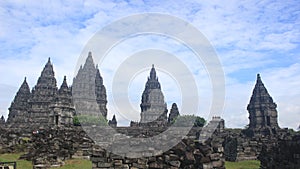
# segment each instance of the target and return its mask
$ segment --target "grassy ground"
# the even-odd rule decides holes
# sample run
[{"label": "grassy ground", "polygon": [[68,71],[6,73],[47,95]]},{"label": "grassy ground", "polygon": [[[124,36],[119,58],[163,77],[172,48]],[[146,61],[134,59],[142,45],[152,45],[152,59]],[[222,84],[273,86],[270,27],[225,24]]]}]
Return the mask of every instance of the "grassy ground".
[{"label": "grassy ground", "polygon": [[[22,153],[17,153],[13,154],[0,154],[0,162],[8,162],[17,161],[17,168],[20,169],[32,169],[32,165],[30,161],[22,160],[18,160],[18,159]],[[259,169],[260,163],[258,160],[251,160],[247,161],[235,162],[230,162],[226,161],[225,165],[226,167],[226,169]],[[88,160],[76,159],[66,160],[66,165],[63,166],[58,168],[52,168],[55,169],[87,169],[92,168],[92,165],[90,161]]]},{"label": "grassy ground", "polygon": [[25,169],[31,169],[33,168],[32,165],[31,161],[22,160],[18,160],[18,158],[24,153],[16,153],[14,154],[0,154],[0,162],[12,162],[17,161],[17,168],[20,169],[18,168],[22,169],[20,168]]},{"label": "grassy ground", "polygon": [[[17,161],[17,168],[20,169],[32,169],[33,167],[31,161],[22,160],[18,160],[18,158],[24,153],[17,153],[13,154],[0,154],[0,162],[10,162]],[[61,167],[55,168],[56,169],[91,169],[92,167],[92,163],[88,160],[76,159],[66,160],[66,165]]]},{"label": "grassy ground", "polygon": [[230,162],[226,161],[225,163],[226,169],[259,169],[260,163],[260,161],[256,160],[251,160],[247,161],[233,162]]}]

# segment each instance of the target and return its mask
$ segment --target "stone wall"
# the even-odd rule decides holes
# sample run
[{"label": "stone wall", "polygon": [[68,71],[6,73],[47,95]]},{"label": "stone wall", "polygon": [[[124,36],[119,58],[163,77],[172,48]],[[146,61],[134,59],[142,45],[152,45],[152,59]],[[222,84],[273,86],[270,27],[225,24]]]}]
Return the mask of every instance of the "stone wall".
[{"label": "stone wall", "polygon": [[25,132],[20,129],[8,129],[4,127],[0,127],[0,154],[5,153],[23,152],[27,150],[28,145],[32,144],[30,142],[30,140],[31,134],[29,134]]},{"label": "stone wall", "polygon": [[[93,169],[118,168],[126,168],[130,169],[145,168],[168,168],[172,169],[181,168],[188,168],[192,169],[197,168],[203,168],[207,169],[212,168],[225,168],[224,165],[223,150],[222,145],[209,139],[206,143],[200,143],[196,135],[202,128],[193,128],[184,139],[163,153],[162,148],[154,146],[149,148],[148,151],[143,151],[140,146],[147,144],[147,141],[140,141],[143,143],[138,143],[134,141],[128,141],[124,136],[124,139],[116,140],[112,139],[117,137],[110,137],[112,138],[105,143],[112,144],[114,148],[115,146],[123,148],[125,147],[129,148],[128,150],[124,149],[119,151],[114,149],[111,150],[117,153],[108,152],[98,145],[94,147],[91,159],[93,165]],[[153,128],[149,129],[145,128],[118,128],[115,130],[119,131],[118,136],[120,133],[127,134],[136,138],[147,138],[146,136],[159,134],[166,129],[160,127],[158,128]],[[183,129],[179,127],[170,135],[175,136],[180,134]],[[159,142],[168,142],[168,136],[161,136],[162,140],[156,140]],[[127,156],[136,156],[140,158],[130,158]],[[111,129],[106,129],[110,132]]]},{"label": "stone wall", "polygon": [[64,165],[64,161],[68,159],[75,158],[88,158],[91,154],[92,147],[94,143],[93,142],[80,127],[50,127],[46,128],[40,128],[32,133],[31,141],[32,143],[29,148],[29,152],[21,157],[23,159],[30,160],[33,162],[34,168],[38,169],[54,167],[55,166],[60,166]]},{"label": "stone wall", "polygon": [[290,134],[287,129],[283,129],[277,130],[277,134],[275,135],[258,135],[250,137],[245,134],[244,134],[243,130],[239,129],[226,129],[222,132],[218,132],[213,135],[213,140],[218,140],[219,143],[223,145],[224,151],[224,156],[227,162],[228,161],[236,161],[253,160],[257,160],[261,152],[264,145],[271,145],[275,143],[281,138],[287,137]]},{"label": "stone wall", "polygon": [[272,144],[264,145],[260,156],[259,155],[259,159],[261,162],[261,169],[270,169],[268,168],[277,169],[281,169],[285,168],[292,169],[299,169],[300,167],[300,133],[297,134],[293,136],[287,136],[278,140],[278,142],[273,142]]},{"label": "stone wall", "polygon": [[[222,152],[218,152],[218,147],[211,147],[211,145],[207,145],[197,142],[192,139],[185,139],[166,152],[160,155],[150,157],[134,158],[129,158],[109,153],[97,146],[94,147],[92,157],[91,155],[91,160],[93,164],[93,169],[103,169],[107,168],[124,169],[150,168],[171,169],[183,168],[190,169],[198,169],[220,168],[220,169],[224,168],[224,160],[222,160]],[[134,145],[131,146],[134,148]]]}]

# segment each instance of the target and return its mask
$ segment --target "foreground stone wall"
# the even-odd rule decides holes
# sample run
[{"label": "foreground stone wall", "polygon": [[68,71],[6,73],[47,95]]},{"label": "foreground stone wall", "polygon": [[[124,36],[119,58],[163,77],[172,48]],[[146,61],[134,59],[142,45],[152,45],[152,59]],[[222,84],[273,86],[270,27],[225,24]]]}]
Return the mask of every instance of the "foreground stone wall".
[{"label": "foreground stone wall", "polygon": [[[130,137],[137,138],[149,138],[164,132],[167,128],[160,127],[156,128],[128,127],[119,127],[115,128],[103,127],[99,128],[95,126],[86,127],[84,131],[80,126],[56,127],[29,128],[24,130],[13,128],[8,129],[0,128],[1,132],[0,150],[5,150],[7,153],[15,151],[15,147],[21,144],[25,146],[27,153],[20,158],[33,161],[34,169],[46,169],[52,167],[64,165],[64,161],[71,158],[83,158],[90,159],[93,164],[93,169],[106,168],[185,168],[203,168],[207,169],[214,168],[224,168],[224,161],[222,144],[209,140],[206,142],[199,142],[197,136],[202,128],[194,128],[177,144],[164,151],[158,146],[151,147],[146,151],[140,149],[142,144],[138,144],[134,141],[130,142],[121,139]],[[169,133],[173,137],[182,135],[183,128],[178,127]],[[125,149],[128,154],[118,155],[111,153],[114,152],[123,151],[122,149],[129,145],[129,150]],[[85,133],[89,133],[94,130],[96,138],[97,144]],[[161,140],[154,140],[163,143],[167,142],[169,138],[166,135],[162,134]],[[21,142],[26,134],[27,140],[26,145]],[[124,155],[136,155],[137,157],[128,158]],[[112,149],[104,147],[110,144],[113,145]],[[118,145],[121,149],[114,147],[114,145]],[[148,142],[142,142],[143,146]],[[141,154],[148,157],[140,157]]]},{"label": "foreground stone wall", "polygon": [[289,136],[279,139],[278,142],[274,142],[273,144],[265,145],[264,144],[260,157],[259,155],[259,159],[261,162],[261,169],[271,169],[269,168],[276,169],[281,169],[285,168],[292,169],[299,169],[300,167],[300,134],[298,133],[298,134],[293,136]]},{"label": "foreground stone wall", "polygon": [[[119,150],[121,151],[111,149],[119,155],[106,151],[99,145],[95,146],[92,153],[91,160],[93,164],[93,169],[118,168],[116,169],[126,168],[130,169],[145,168],[149,168],[174,169],[179,168],[196,169],[225,168],[224,165],[223,151],[222,144],[209,140],[203,143],[199,141],[196,136],[202,128],[193,128],[185,138],[174,146],[164,152],[158,146],[149,147],[148,151],[139,151],[141,145],[147,144],[147,141],[140,141],[143,143],[138,143],[134,141],[128,141],[126,138],[118,140],[114,140],[112,136],[110,140],[106,140],[106,143],[122,148],[126,147],[130,149],[126,150]],[[146,136],[159,134],[166,129],[162,128],[154,128],[150,129],[144,128],[118,128],[116,129],[119,133],[125,133],[131,136],[142,138],[147,138]],[[180,135],[184,129],[179,127],[170,133],[173,136]],[[168,142],[168,136],[162,136],[162,139],[156,141],[163,142]],[[133,155],[140,157],[138,158],[127,158]],[[106,132],[112,133],[108,128]]]},{"label": "foreground stone wall", "polygon": [[28,147],[29,152],[20,158],[32,161],[35,169],[41,169],[64,165],[64,161],[68,159],[75,158],[88,158],[91,154],[92,147],[94,143],[93,142],[80,127],[50,127],[46,128],[40,128],[32,133],[31,142],[29,149]]},{"label": "foreground stone wall", "polygon": [[217,141],[221,144],[223,145],[224,151],[224,157],[226,161],[235,161],[254,160],[258,160],[258,158],[261,152],[264,145],[268,146],[277,143],[280,138],[284,138],[289,136],[290,134],[287,129],[282,129],[278,130],[276,134],[272,135],[262,135],[248,136],[240,129],[225,129],[224,131],[220,132],[216,132],[213,136],[213,140]]},{"label": "foreground stone wall", "polygon": [[24,130],[20,129],[8,129],[5,127],[0,127],[0,154],[7,153],[22,152],[26,151],[28,146],[31,144],[30,141],[31,134],[27,132],[24,132],[25,128]]},{"label": "foreground stone wall", "polygon": [[93,169],[106,169],[110,168],[121,169],[129,169],[148,168],[171,169],[185,168],[188,169],[203,169],[217,168],[221,169],[224,168],[224,160],[222,160],[222,152],[218,152],[218,147],[211,147],[211,145],[207,145],[196,142],[192,139],[184,139],[184,140],[168,151],[160,155],[150,157],[134,158],[128,158],[110,153],[108,153],[99,146],[95,146],[92,153],[91,160],[93,164]]}]

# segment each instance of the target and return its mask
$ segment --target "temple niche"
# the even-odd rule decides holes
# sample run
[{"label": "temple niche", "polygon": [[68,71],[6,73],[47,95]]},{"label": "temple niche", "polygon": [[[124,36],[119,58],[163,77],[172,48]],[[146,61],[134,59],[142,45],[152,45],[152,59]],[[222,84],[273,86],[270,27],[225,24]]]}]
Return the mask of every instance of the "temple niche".
[{"label": "temple niche", "polygon": [[276,108],[278,106],[274,102],[272,98],[269,94],[263,83],[259,74],[258,73],[256,83],[251,97],[250,102],[247,107],[247,109],[249,113],[249,122],[250,120],[249,126],[246,132],[249,135],[253,135],[258,134],[267,135],[276,134],[276,132],[279,128],[277,119],[278,115]]},{"label": "temple niche", "polygon": [[55,100],[51,106],[50,119],[51,122],[50,123],[57,125],[73,125],[73,116],[75,115],[75,111],[72,99],[72,95],[70,87],[68,87],[66,79],[66,76],[64,76],[64,79],[62,84],[60,88],[57,93]]}]

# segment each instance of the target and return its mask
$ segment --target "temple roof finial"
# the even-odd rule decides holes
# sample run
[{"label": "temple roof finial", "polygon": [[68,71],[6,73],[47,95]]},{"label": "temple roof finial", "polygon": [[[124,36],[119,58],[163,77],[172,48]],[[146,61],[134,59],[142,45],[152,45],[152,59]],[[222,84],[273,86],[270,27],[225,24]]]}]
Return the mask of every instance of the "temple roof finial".
[{"label": "temple roof finial", "polygon": [[262,82],[261,79],[260,74],[257,74],[257,82]]},{"label": "temple roof finial", "polygon": [[154,67],[154,64],[152,64],[152,67],[150,73],[150,79],[156,79],[156,71]]}]

